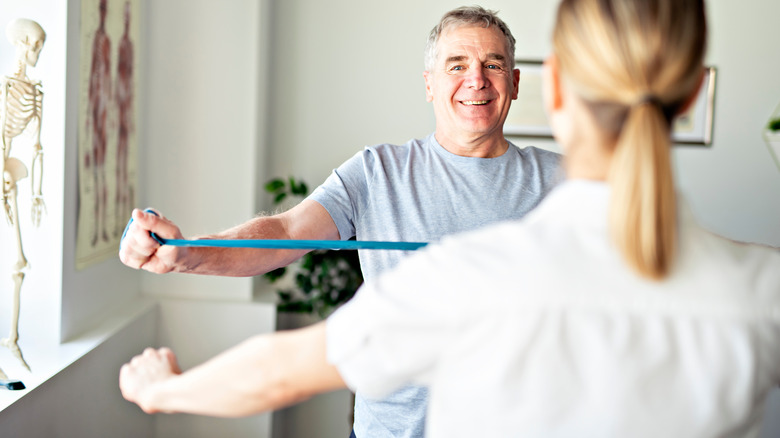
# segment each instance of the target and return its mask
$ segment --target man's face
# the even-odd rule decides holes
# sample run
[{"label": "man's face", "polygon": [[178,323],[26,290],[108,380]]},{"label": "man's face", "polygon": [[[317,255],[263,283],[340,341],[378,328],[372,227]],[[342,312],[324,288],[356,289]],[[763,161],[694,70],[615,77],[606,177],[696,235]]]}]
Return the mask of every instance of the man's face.
[{"label": "man's face", "polygon": [[517,99],[517,86],[519,79],[519,71],[514,69],[514,61],[507,50],[505,37],[501,31],[493,27],[462,27],[446,28],[438,40],[436,57],[432,71],[424,72],[427,100],[433,103],[437,126],[437,136],[444,136],[438,140],[468,141],[491,136],[503,136],[503,125],[510,107],[511,100]]}]

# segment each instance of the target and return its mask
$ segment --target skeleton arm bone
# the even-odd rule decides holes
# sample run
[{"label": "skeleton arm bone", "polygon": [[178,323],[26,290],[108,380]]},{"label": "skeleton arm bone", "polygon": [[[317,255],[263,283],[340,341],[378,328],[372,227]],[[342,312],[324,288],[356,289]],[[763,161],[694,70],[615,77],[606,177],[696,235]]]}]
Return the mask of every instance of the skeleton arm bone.
[{"label": "skeleton arm bone", "polygon": [[[12,223],[12,213],[10,201],[10,193],[11,185],[16,183],[12,179],[10,174],[6,169],[6,162],[7,158],[5,154],[5,147],[1,158],[0,156],[0,174],[2,185],[2,203],[8,223]],[[4,147],[5,145],[5,140],[4,136],[2,142]]]},{"label": "skeleton arm bone", "polygon": [[35,125],[36,133],[36,142],[34,147],[31,169],[32,208],[31,209],[32,221],[35,226],[39,226],[42,214],[45,212],[45,205],[42,192],[43,172],[43,153],[41,143],[42,104],[43,94],[38,85],[35,88],[36,91],[35,102],[37,116]]},{"label": "skeleton arm bone", "polygon": [[43,214],[46,210],[42,192],[43,168],[43,153],[40,149],[40,144],[35,144],[36,150],[34,153],[31,169],[32,199],[32,205],[31,209],[32,221],[35,226],[39,226]]},{"label": "skeleton arm bone", "polygon": [[[10,144],[8,144],[9,140],[4,134],[4,132],[0,132],[0,140],[2,148],[2,155],[0,158],[0,175],[3,179],[2,198],[2,202],[6,215],[7,220],[10,224],[12,220],[12,215],[9,197],[9,191],[6,173],[6,160],[9,156],[10,152]],[[7,119],[8,85],[8,78],[4,77],[0,81],[0,87],[2,90],[2,100],[3,106],[0,110],[0,129],[5,126]]]}]

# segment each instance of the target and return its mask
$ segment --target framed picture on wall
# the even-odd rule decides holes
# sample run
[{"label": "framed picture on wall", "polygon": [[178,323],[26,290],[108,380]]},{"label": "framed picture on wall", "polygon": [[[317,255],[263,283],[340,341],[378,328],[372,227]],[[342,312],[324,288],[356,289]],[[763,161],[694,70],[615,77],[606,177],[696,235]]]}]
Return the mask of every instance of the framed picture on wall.
[{"label": "framed picture on wall", "polygon": [[[543,106],[542,89],[542,62],[537,60],[517,60],[514,67],[520,70],[520,81],[518,87],[518,99],[513,101],[504,126],[504,134],[508,136],[552,138],[552,132]],[[716,71],[715,67],[707,67],[706,72],[706,77],[694,103],[686,113],[679,116],[675,119],[672,136],[674,143],[681,144],[704,145],[710,145],[712,141]]]},{"label": "framed picture on wall", "polygon": [[715,93],[716,71],[716,67],[708,67],[706,70],[706,75],[695,101],[686,113],[680,115],[675,119],[672,136],[675,143],[682,144],[705,145],[710,145],[712,141],[712,137],[714,116],[714,103]]},{"label": "framed picture on wall", "polygon": [[76,241],[76,269],[82,270],[108,259],[116,258],[122,232],[136,203],[136,161],[138,140],[136,128],[137,114],[136,98],[139,94],[140,45],[141,0],[81,0],[79,86],[78,139],[78,204],[79,208]]},{"label": "framed picture on wall", "polygon": [[504,134],[508,136],[535,137],[552,137],[552,133],[543,104],[542,89],[542,62],[531,60],[517,60],[514,67],[520,70],[520,80],[518,86],[518,99],[512,102],[504,127]]}]

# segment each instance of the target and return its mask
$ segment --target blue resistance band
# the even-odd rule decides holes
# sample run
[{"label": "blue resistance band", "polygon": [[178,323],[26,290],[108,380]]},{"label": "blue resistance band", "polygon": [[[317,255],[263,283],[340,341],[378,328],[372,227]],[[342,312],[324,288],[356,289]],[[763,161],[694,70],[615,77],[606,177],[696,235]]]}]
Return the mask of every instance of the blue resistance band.
[{"label": "blue resistance band", "polygon": [[[416,250],[426,246],[427,242],[368,241],[311,240],[258,239],[232,239],[228,240],[216,239],[189,240],[183,239],[167,239],[160,237],[154,233],[150,233],[151,237],[155,239],[160,245],[165,245],[183,247],[209,247],[242,248],[285,249],[357,250],[361,249],[374,250]],[[123,240],[133,220],[132,217],[126,226],[121,239]],[[158,214],[152,210],[148,209],[144,211],[156,215]]]}]

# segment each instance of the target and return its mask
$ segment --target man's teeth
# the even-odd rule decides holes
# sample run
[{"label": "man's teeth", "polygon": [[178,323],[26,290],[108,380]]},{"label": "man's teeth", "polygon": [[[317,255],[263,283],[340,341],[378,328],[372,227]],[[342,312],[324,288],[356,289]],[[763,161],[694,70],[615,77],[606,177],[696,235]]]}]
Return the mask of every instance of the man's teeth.
[{"label": "man's teeth", "polygon": [[470,101],[463,101],[462,103],[465,105],[484,105],[488,103],[490,101],[486,100],[474,100]]}]

